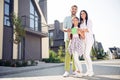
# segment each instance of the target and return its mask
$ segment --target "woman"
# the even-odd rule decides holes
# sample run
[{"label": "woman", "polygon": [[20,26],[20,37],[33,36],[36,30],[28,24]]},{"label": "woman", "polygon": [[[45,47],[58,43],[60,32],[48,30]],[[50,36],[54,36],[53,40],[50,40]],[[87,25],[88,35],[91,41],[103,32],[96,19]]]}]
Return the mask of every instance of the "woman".
[{"label": "woman", "polygon": [[82,47],[82,43],[81,39],[85,38],[84,37],[84,36],[79,28],[79,18],[77,17],[75,17],[72,19],[73,23],[73,24],[70,32],[68,33],[69,35],[70,40],[68,49],[71,56],[72,54],[74,59],[76,70],[77,68],[76,73],[77,74],[73,76],[77,77],[82,77],[82,70],[81,65],[79,61],[79,56],[81,56],[83,51],[81,50],[83,50]]},{"label": "woman", "polygon": [[91,20],[88,19],[88,15],[86,11],[84,10],[83,9],[80,13],[80,27],[83,31],[85,35],[85,39],[81,40],[83,41],[83,56],[85,60],[87,69],[87,73],[86,71],[85,76],[93,76],[94,74],[92,65],[92,61],[90,57],[90,53],[92,48],[92,46],[94,42],[92,28],[92,24]]}]

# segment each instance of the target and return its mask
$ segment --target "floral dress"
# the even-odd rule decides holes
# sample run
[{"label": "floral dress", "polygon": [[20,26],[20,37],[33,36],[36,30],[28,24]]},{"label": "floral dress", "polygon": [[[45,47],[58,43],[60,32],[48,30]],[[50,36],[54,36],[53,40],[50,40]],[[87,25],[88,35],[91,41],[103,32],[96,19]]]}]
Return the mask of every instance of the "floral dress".
[{"label": "floral dress", "polygon": [[83,51],[82,47],[83,49],[82,45],[82,41],[79,37],[78,32],[77,34],[78,27],[75,27],[71,29],[72,39],[70,40],[68,48],[70,55],[74,54],[75,50],[77,52],[79,56],[82,56],[83,52]]}]

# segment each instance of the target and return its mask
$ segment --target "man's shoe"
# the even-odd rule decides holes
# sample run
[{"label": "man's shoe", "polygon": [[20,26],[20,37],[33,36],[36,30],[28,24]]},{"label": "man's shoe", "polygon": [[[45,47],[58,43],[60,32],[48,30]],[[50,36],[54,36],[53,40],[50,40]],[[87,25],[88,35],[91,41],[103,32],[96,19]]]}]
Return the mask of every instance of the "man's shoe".
[{"label": "man's shoe", "polygon": [[69,72],[65,71],[65,74],[64,72],[63,77],[68,77],[69,76]]}]

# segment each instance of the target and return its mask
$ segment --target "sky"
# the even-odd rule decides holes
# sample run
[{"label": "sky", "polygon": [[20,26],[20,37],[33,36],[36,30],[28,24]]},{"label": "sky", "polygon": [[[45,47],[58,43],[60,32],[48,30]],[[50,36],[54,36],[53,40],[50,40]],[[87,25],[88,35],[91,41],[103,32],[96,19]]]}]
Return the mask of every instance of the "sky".
[{"label": "sky", "polygon": [[74,5],[74,4],[78,6],[78,10],[77,15],[79,18],[79,14],[81,10],[86,10],[88,12],[88,16],[90,20],[91,18],[93,25],[93,32],[95,35],[95,37],[96,41],[101,42],[105,51],[107,51],[109,47],[113,47],[115,46],[120,48],[120,0],[47,0],[47,12],[48,24],[53,24],[55,20],[57,20],[61,22],[63,22],[63,21],[65,17],[70,15],[70,10],[72,5]]}]

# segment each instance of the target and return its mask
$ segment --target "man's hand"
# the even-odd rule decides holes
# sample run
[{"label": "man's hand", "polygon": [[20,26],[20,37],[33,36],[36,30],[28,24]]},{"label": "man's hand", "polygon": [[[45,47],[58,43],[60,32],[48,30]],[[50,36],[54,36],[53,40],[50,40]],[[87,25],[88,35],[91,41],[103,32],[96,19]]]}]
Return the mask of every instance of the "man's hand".
[{"label": "man's hand", "polygon": [[70,27],[68,30],[67,28],[67,32],[71,32],[71,31]]},{"label": "man's hand", "polygon": [[71,31],[70,27],[69,29],[65,29],[62,31],[67,32],[71,32]]}]

